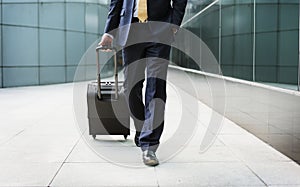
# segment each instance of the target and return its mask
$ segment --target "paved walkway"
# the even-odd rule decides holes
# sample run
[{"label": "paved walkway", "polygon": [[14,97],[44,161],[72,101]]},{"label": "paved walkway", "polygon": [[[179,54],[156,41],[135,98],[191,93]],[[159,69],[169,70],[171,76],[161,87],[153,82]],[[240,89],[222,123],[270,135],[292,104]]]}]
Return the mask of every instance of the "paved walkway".
[{"label": "paved walkway", "polygon": [[[204,153],[199,152],[199,146],[207,127],[211,114],[210,108],[199,102],[199,120],[192,111],[187,123],[197,120],[197,128],[188,144],[182,146],[183,150],[167,161],[156,167],[146,167],[141,163],[141,151],[133,145],[132,134],[125,143],[122,136],[114,136],[112,142],[108,137],[98,136],[94,144],[96,144],[98,155],[86,144],[92,139],[85,140],[84,136],[77,126],[78,119],[74,116],[73,93],[73,84],[56,85],[5,89],[0,90],[0,186],[145,186],[300,186],[300,166],[227,119],[224,119],[222,129],[213,145]],[[161,142],[167,142],[172,136],[179,124],[181,111],[179,106],[186,101],[177,99],[176,91],[169,84],[168,89],[169,94],[166,111],[166,128]],[[158,150],[158,157],[163,154],[163,150]],[[84,104],[74,107],[85,109]],[[111,153],[110,158],[105,157],[106,153]],[[126,157],[125,161],[122,161],[121,157]]]}]

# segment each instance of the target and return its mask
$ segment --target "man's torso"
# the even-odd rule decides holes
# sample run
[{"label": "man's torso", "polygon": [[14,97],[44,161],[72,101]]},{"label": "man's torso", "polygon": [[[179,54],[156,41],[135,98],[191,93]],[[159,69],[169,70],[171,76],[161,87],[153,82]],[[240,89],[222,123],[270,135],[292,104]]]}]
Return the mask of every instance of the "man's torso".
[{"label": "man's torso", "polygon": [[[147,0],[147,4],[148,20],[151,21],[165,21],[169,22],[169,20],[168,20],[171,16],[171,0]],[[135,16],[137,15],[136,6],[136,1],[134,0],[124,0],[122,9],[124,9],[121,12],[121,17],[124,16],[125,18],[125,20],[127,20],[126,18]],[[121,23],[122,25],[122,20]],[[129,23],[124,23],[127,24]]]}]

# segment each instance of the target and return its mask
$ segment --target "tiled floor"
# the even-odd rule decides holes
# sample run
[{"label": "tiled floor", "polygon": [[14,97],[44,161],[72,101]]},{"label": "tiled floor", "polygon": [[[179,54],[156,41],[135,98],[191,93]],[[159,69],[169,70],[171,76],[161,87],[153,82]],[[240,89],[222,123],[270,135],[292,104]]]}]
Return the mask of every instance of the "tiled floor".
[{"label": "tiled floor", "polygon": [[[78,87],[70,84],[4,89],[0,90],[0,186],[300,186],[300,166],[232,122],[224,118],[222,129],[212,146],[205,152],[200,152],[199,148],[207,129],[212,113],[211,109],[198,101],[199,118],[192,112],[180,123],[181,116],[187,109],[185,100],[178,98],[178,90],[168,85],[168,98],[166,116],[166,127],[162,139],[162,146],[157,153],[162,163],[154,168],[143,166],[141,159],[141,152],[133,143],[133,135],[125,142],[122,137],[114,136],[112,141],[109,137],[98,136],[96,142],[82,131],[87,126],[85,96],[86,83]],[[189,143],[173,141],[174,134],[181,124],[186,127],[175,135],[182,139],[187,138]],[[170,156],[167,151],[177,147],[180,151]],[[195,124],[196,128],[191,133],[189,124]]]}]

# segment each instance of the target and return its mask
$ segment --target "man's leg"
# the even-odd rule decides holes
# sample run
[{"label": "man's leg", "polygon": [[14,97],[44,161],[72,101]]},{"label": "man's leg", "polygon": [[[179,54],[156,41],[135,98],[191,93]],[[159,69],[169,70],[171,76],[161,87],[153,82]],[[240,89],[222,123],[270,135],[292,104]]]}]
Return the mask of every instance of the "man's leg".
[{"label": "man's leg", "polygon": [[164,117],[166,97],[166,79],[167,73],[168,63],[170,52],[170,46],[159,44],[152,43],[151,45],[147,47],[146,54],[147,59],[146,63],[147,69],[147,83],[145,97],[145,122],[141,133],[140,138],[141,147],[143,151],[148,150],[155,152],[158,147],[160,138],[163,131],[164,121]]},{"label": "man's leg", "polygon": [[128,105],[130,110],[131,117],[133,118],[135,127],[137,132],[136,137],[137,138],[136,143],[138,143],[137,141],[143,125],[145,117],[144,109],[145,107],[143,101],[142,93],[143,83],[145,79],[145,61],[138,61],[144,57],[144,44],[136,44],[131,46],[130,46],[123,49],[124,71],[125,80],[124,81],[124,92],[126,96]]}]

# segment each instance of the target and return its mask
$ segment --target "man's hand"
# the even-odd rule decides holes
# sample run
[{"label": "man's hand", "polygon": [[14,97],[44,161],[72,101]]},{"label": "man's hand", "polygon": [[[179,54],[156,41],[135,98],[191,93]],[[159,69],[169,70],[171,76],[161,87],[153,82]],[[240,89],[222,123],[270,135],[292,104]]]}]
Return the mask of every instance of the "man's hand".
[{"label": "man's hand", "polygon": [[[98,44],[98,46],[106,46],[111,47],[112,46],[113,38],[107,34],[104,34],[101,39],[101,40]],[[110,50],[103,50],[106,51],[112,51]]]}]

